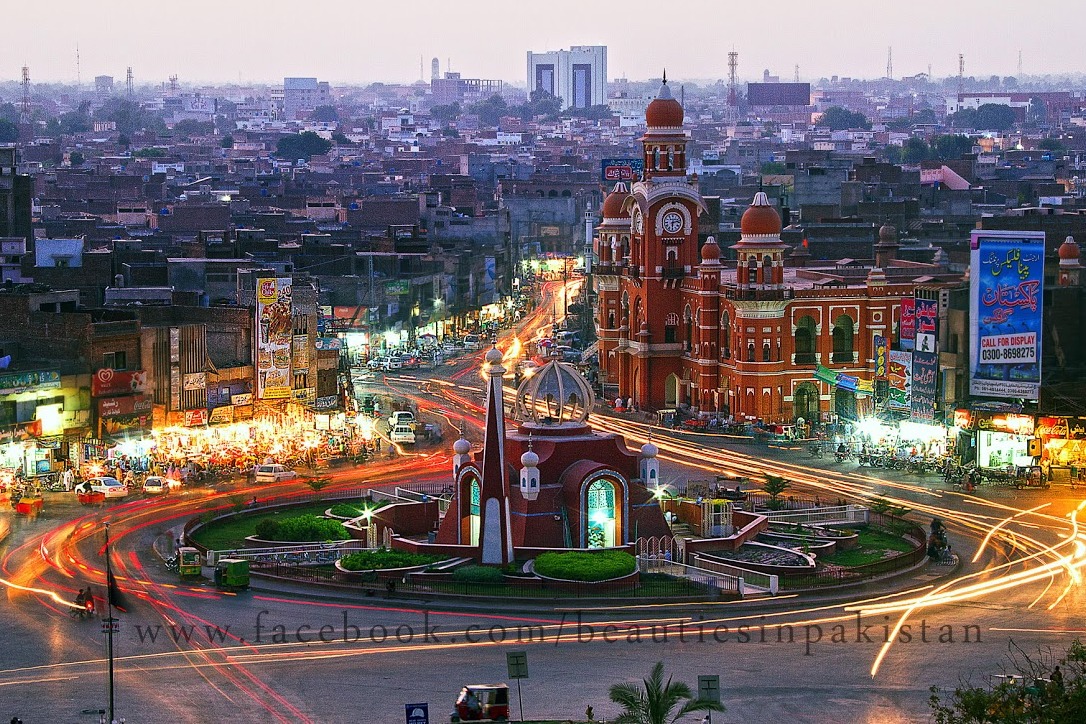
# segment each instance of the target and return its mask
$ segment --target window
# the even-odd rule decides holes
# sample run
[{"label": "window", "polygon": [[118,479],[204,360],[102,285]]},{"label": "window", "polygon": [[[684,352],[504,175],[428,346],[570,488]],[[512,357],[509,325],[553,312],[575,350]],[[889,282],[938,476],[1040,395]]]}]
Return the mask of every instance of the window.
[{"label": "window", "polygon": [[675,343],[677,335],[677,328],[674,326],[666,325],[664,332],[664,343]]},{"label": "window", "polygon": [[723,343],[722,355],[722,359],[729,359],[731,356],[731,339],[730,316],[726,310],[721,316],[720,329],[720,336]]},{"label": "window", "polygon": [[473,479],[470,484],[469,493],[469,539],[471,545],[478,545],[480,536],[481,507],[481,483],[477,480]]},{"label": "window", "polygon": [[108,369],[117,370],[127,370],[126,357],[126,352],[122,351],[118,352],[106,353],[103,356],[103,367]]},{"label": "window", "polygon": [[752,343],[748,343],[747,352],[747,362],[755,362],[755,345]]},{"label": "window", "polygon": [[814,319],[809,316],[804,316],[796,323],[795,338],[795,364],[816,364],[816,345],[817,327]]},{"label": "window", "polygon": [[763,362],[771,362],[771,348],[768,342],[763,345]]},{"label": "window", "polygon": [[853,359],[854,322],[848,315],[841,315],[835,322],[832,333],[833,341],[833,355],[832,362],[837,363],[851,363]]},{"label": "window", "polygon": [[597,480],[589,485],[587,492],[587,526],[586,535],[588,548],[599,548],[612,547],[616,545],[616,502],[615,487],[612,483],[601,480]]}]

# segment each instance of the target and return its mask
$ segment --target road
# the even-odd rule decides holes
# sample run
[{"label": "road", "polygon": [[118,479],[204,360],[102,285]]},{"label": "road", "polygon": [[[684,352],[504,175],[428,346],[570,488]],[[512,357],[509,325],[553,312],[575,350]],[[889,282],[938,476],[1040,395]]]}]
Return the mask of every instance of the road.
[{"label": "road", "polygon": [[[152,552],[152,542],[191,516],[244,500],[307,493],[301,482],[194,490],[166,498],[130,500],[91,511],[52,495],[42,516],[30,520],[0,513],[12,534],[0,547],[0,573],[7,587],[6,626],[0,629],[0,719],[18,715],[26,721],[93,722],[107,698],[104,637],[97,622],[72,620],[64,604],[81,585],[103,583],[103,521],[111,524],[113,566],[129,601],[116,638],[117,715],[136,721],[402,722],[404,703],[428,701],[435,721],[449,710],[461,684],[505,680],[505,651],[527,650],[531,678],[524,682],[526,715],[577,718],[591,704],[598,717],[617,714],[606,695],[611,683],[640,679],[661,659],[675,677],[693,683],[699,674],[719,674],[728,711],[713,722],[901,722],[926,720],[928,687],[985,681],[1004,664],[1010,641],[1028,652],[1064,645],[1082,629],[1083,592],[1078,582],[1084,547],[1077,521],[1081,495],[1068,489],[1013,491],[982,489],[973,496],[950,490],[937,478],[921,480],[807,460],[800,451],[759,449],[708,437],[656,431],[665,481],[725,470],[758,478],[771,471],[828,500],[883,498],[912,509],[921,525],[935,514],[946,520],[963,566],[945,581],[929,568],[894,581],[892,597],[874,586],[815,597],[780,596],[774,600],[649,608],[640,605],[531,610],[497,601],[459,608],[438,605],[425,612],[397,598],[355,596],[341,600],[299,587],[226,594],[205,585],[179,584]],[[469,360],[429,373],[390,375],[383,382],[392,393],[412,400],[424,416],[440,416],[478,443],[482,385],[474,362]],[[452,464],[445,446],[333,473],[332,489],[445,479]],[[648,438],[648,427],[628,420],[594,416],[598,429],[625,434],[632,449]]]}]

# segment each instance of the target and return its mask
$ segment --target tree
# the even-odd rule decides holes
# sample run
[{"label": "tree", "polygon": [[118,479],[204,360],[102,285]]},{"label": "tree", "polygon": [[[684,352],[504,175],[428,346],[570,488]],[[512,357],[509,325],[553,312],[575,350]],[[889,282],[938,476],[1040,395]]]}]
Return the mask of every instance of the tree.
[{"label": "tree", "polygon": [[319,122],[337,122],[339,118],[337,109],[331,105],[322,105],[314,108],[310,115],[311,120]]},{"label": "tree", "polygon": [[1035,657],[1027,655],[1019,649],[1011,658],[1011,664],[1020,676],[1020,680],[1006,679],[994,686],[976,687],[964,684],[948,692],[932,686],[929,702],[933,720],[938,724],[973,724],[1006,722],[1023,723],[1086,721],[1086,646],[1076,638],[1061,657],[1043,653]]},{"label": "tree", "polygon": [[760,173],[764,175],[781,175],[785,174],[787,170],[785,164],[780,162],[771,161],[761,164]]},{"label": "tree", "polygon": [[833,130],[860,129],[871,129],[871,122],[862,113],[850,111],[840,106],[831,106],[823,113],[821,118],[816,125],[822,127],[827,127]]},{"label": "tree", "polygon": [[590,120],[603,120],[613,117],[614,113],[608,105],[604,104],[600,105],[595,105],[579,109],[570,108],[565,112],[571,117],[584,118]]},{"label": "tree", "polygon": [[973,140],[967,136],[952,134],[938,136],[933,140],[932,149],[932,154],[938,159],[943,161],[960,159],[963,155],[971,153],[973,148]]},{"label": "tree", "polygon": [[903,147],[901,157],[902,162],[908,164],[917,164],[929,157],[930,149],[927,142],[920,138],[914,137],[910,137]]},{"label": "tree", "polygon": [[85,163],[85,157],[83,153],[79,151],[72,151],[69,155],[70,163],[72,167],[76,167],[81,166]]},{"label": "tree", "polygon": [[174,133],[180,136],[187,136],[206,135],[214,132],[215,127],[213,122],[204,122],[191,119],[184,119],[175,123],[173,129]]},{"label": "tree", "polygon": [[[689,686],[682,682],[673,682],[670,676],[665,683],[663,679],[664,665],[659,661],[653,668],[649,677],[643,680],[643,687],[630,683],[614,684],[609,691],[609,699],[623,708],[623,712],[614,720],[615,724],[670,724],[693,712],[725,711],[725,706],[715,701],[705,701],[694,699],[694,695]],[[672,714],[678,705],[678,711]]]},{"label": "tree", "polygon": [[306,485],[312,489],[314,493],[319,494],[322,489],[326,487],[332,482],[331,478],[324,476],[305,476],[303,479]]},{"label": "tree", "polygon": [[430,110],[431,117],[443,125],[445,125],[458,118],[462,112],[461,106],[458,102],[454,102],[446,105],[435,105]]},{"label": "tree", "polygon": [[976,113],[976,127],[986,129],[1001,131],[1011,128],[1015,122],[1015,112],[1011,107],[1006,105],[988,103],[978,107]]},{"label": "tree", "polygon": [[289,160],[302,159],[307,161],[314,155],[321,155],[327,153],[332,148],[332,142],[311,131],[307,131],[302,133],[289,135],[281,137],[277,144],[276,155]]},{"label": "tree", "polygon": [[768,506],[771,510],[779,510],[782,506],[781,495],[790,487],[790,483],[783,477],[770,474],[766,474],[766,482],[763,486],[763,490],[768,494],[770,499]]},{"label": "tree", "polygon": [[1060,139],[1053,138],[1045,138],[1040,141],[1037,146],[1040,150],[1057,151],[1062,151],[1066,148]]},{"label": "tree", "polygon": [[332,132],[331,138],[334,143],[340,145],[351,145],[351,141],[346,135],[339,131]]},{"label": "tree", "polygon": [[968,108],[963,108],[956,112],[947,116],[947,120],[951,127],[958,128],[968,128],[970,129],[978,127],[977,118],[977,110]]},{"label": "tree", "polygon": [[472,105],[469,110],[478,116],[482,125],[493,126],[497,126],[502,116],[507,115],[509,108],[505,101],[499,95],[495,94],[488,98]]},{"label": "tree", "polygon": [[1031,124],[1044,124],[1048,119],[1048,110],[1047,105],[1043,99],[1039,97],[1032,97],[1030,101],[1028,109],[1028,119]]},{"label": "tree", "polygon": [[13,143],[17,141],[19,137],[19,130],[16,124],[4,118],[0,118],[0,143]]},{"label": "tree", "polygon": [[229,149],[233,147],[234,143],[234,138],[230,135],[225,135],[220,142],[220,147],[225,149]]}]

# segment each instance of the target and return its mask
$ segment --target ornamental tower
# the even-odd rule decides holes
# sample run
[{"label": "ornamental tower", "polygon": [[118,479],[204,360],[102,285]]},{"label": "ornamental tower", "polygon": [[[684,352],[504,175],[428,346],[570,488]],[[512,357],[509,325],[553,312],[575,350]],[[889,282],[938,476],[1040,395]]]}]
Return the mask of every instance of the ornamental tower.
[{"label": "ornamental tower", "polygon": [[730,247],[736,251],[737,261],[737,286],[741,289],[767,289],[776,290],[782,288],[784,275],[783,252],[787,247],[781,240],[782,225],[780,216],[770,203],[766,194],[760,191],[755,196],[751,205],[744,213],[741,219],[741,237],[740,242]]},{"label": "ornamental tower", "polygon": [[502,378],[505,370],[502,364],[502,353],[494,346],[485,356],[488,385],[484,445],[482,454],[480,502],[480,528],[479,539],[482,563],[503,565],[513,561],[513,552],[508,493],[505,475],[505,434]]}]

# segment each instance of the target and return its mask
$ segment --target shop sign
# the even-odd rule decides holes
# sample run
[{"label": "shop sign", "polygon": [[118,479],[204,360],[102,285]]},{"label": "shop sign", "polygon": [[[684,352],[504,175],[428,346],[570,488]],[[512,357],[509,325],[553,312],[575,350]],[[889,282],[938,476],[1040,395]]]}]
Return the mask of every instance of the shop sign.
[{"label": "shop sign", "polygon": [[910,397],[912,374],[912,352],[897,350],[890,350],[887,355],[888,361],[888,397],[887,404],[889,408],[908,409],[910,405]]},{"label": "shop sign", "polygon": [[978,416],[976,420],[976,429],[984,431],[1002,432],[1017,435],[1030,436],[1034,435],[1034,419],[1031,415],[1010,413]]},{"label": "shop sign", "polygon": [[147,373],[143,371],[119,371],[106,368],[98,370],[92,377],[91,386],[91,394],[95,397],[99,397],[147,392]]},{"label": "shop sign", "polygon": [[315,399],[316,388],[312,387],[308,387],[306,388],[299,388],[292,391],[293,399],[297,401],[310,402]]},{"label": "shop sign", "polygon": [[253,409],[252,405],[234,405],[233,416],[235,421],[251,419],[253,416]]},{"label": "shop sign", "polygon": [[42,432],[42,423],[40,419],[17,424],[0,431],[0,443],[6,443],[14,441],[24,441],[34,437],[40,437]]},{"label": "shop sign", "polygon": [[205,390],[207,386],[206,372],[199,372],[197,373],[186,373],[183,378],[183,390],[188,391]]},{"label": "shop sign", "polygon": [[342,350],[342,340],[334,337],[318,337],[316,340],[316,350]]},{"label": "shop sign", "polygon": [[293,337],[292,347],[293,353],[293,364],[295,368],[305,368],[309,366],[309,360],[308,335],[297,335]]},{"label": "shop sign", "polygon": [[234,418],[234,407],[230,405],[214,408],[211,410],[208,420],[209,424],[225,424],[232,423]]},{"label": "shop sign", "polygon": [[971,429],[972,423],[972,412],[967,409],[957,409],[954,411],[953,426],[963,430]]},{"label": "shop sign", "polygon": [[1034,434],[1039,437],[1053,438],[1071,440],[1081,440],[1086,439],[1086,418],[1048,417],[1039,417]]},{"label": "shop sign", "polygon": [[58,436],[56,437],[47,437],[39,438],[37,442],[38,449],[60,449],[61,445],[63,441],[63,437]]},{"label": "shop sign", "polygon": [[289,398],[291,393],[292,341],[293,334],[292,303],[292,277],[270,277],[257,279],[257,292],[256,317],[258,338],[256,348],[256,398],[261,399],[276,399]]},{"label": "shop sign", "polygon": [[0,375],[0,395],[18,393],[36,389],[56,389],[61,387],[59,370],[46,370],[44,371],[35,371],[12,373]]},{"label": "shop sign", "polygon": [[913,363],[910,395],[911,399],[910,419],[915,422],[934,424],[934,408],[936,399],[938,370],[938,358],[937,354],[916,352],[913,356]]},{"label": "shop sign", "polygon": [[600,181],[604,183],[612,183],[620,181],[631,182],[640,180],[644,171],[644,160],[640,158],[628,158],[618,159],[601,159],[601,170]]},{"label": "shop sign", "polygon": [[1038,400],[1041,378],[1041,355],[1045,232],[995,232],[978,230],[971,233],[970,288],[970,394],[985,397]]},{"label": "shop sign", "polygon": [[239,394],[231,395],[230,401],[233,406],[240,406],[251,405],[253,401],[253,395],[250,393],[243,393]]},{"label": "shop sign", "polygon": [[410,292],[410,284],[409,280],[387,280],[385,283],[385,292],[387,296],[399,296],[408,295]]},{"label": "shop sign", "polygon": [[901,299],[900,308],[899,335],[901,349],[906,351],[914,349],[915,343],[916,332],[915,299],[911,297],[906,297]]},{"label": "shop sign", "polygon": [[152,412],[153,402],[151,398],[143,394],[118,397],[109,397],[101,398],[97,401],[99,418],[105,418],[132,415],[142,415]]},{"label": "shop sign", "polygon": [[199,409],[188,410],[184,411],[184,425],[188,427],[206,425],[208,421],[208,412],[206,408],[197,408]]},{"label": "shop sign", "polygon": [[322,410],[332,409],[338,406],[338,395],[330,395],[328,396],[320,397],[316,398],[313,405],[315,409]]}]

